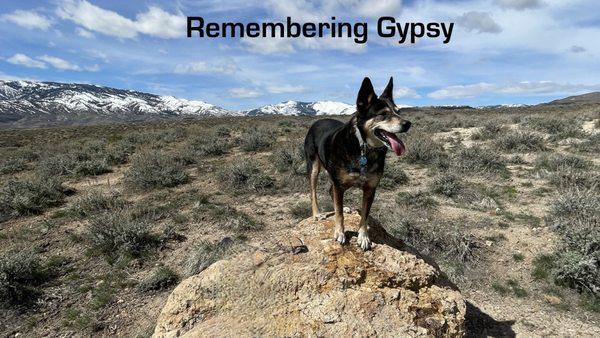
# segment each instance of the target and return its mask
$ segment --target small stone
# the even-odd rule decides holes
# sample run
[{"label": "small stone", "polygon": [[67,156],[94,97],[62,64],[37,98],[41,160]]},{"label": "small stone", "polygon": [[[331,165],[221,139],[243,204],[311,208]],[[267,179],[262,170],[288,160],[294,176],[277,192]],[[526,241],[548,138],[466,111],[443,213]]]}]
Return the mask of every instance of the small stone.
[{"label": "small stone", "polygon": [[550,304],[553,305],[558,305],[562,303],[562,299],[556,296],[550,295],[544,295],[544,300]]},{"label": "small stone", "polygon": [[486,246],[490,247],[491,246],[493,245],[493,241],[489,240],[486,240],[485,242]]}]

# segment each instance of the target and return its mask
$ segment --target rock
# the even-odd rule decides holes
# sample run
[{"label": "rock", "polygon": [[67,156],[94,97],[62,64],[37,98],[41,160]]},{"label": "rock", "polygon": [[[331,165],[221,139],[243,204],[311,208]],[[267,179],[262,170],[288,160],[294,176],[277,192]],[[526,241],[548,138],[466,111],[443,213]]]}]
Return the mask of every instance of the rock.
[{"label": "rock", "polygon": [[[374,245],[371,251],[363,252],[356,244],[356,232],[347,231],[351,243],[341,246],[333,240],[333,220],[329,218],[321,221],[305,220],[282,237],[273,236],[273,241],[254,253],[241,253],[231,258],[217,262],[202,272],[183,281],[170,295],[157,321],[153,337],[170,337],[229,336],[233,337],[368,336],[402,337],[413,336],[450,337],[464,335],[466,305],[460,292],[448,281],[435,264],[388,234],[378,225],[372,226],[371,235]],[[308,251],[297,254],[276,249],[296,237],[302,240]],[[356,212],[345,216],[347,229],[356,230],[360,217]]]}]

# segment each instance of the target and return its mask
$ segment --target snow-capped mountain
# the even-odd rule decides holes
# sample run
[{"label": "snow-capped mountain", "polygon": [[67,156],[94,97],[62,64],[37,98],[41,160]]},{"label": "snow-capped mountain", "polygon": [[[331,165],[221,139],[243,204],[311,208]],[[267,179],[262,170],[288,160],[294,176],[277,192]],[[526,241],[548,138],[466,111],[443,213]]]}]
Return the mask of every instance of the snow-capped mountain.
[{"label": "snow-capped mountain", "polygon": [[356,107],[346,103],[331,101],[303,102],[290,101],[264,106],[256,109],[244,111],[232,111],[201,101],[196,101],[129,90],[125,90],[87,84],[26,81],[0,81],[0,127],[27,127],[61,125],[75,125],[111,122],[140,121],[179,117],[282,115],[348,115],[354,113]]},{"label": "snow-capped mountain", "polygon": [[289,116],[308,115],[312,116],[317,115],[348,115],[355,112],[355,106],[340,102],[330,101],[304,102],[292,101],[282,102],[282,103],[267,105],[256,109],[245,111],[242,113],[249,116],[266,115],[285,115]]},{"label": "snow-capped mountain", "polygon": [[72,84],[49,82],[19,81],[0,81],[0,123],[13,123],[18,125],[63,124],[78,124],[96,121],[125,121],[178,116],[212,116],[235,115],[239,114],[202,101],[195,101],[128,90],[124,90],[86,84]]}]

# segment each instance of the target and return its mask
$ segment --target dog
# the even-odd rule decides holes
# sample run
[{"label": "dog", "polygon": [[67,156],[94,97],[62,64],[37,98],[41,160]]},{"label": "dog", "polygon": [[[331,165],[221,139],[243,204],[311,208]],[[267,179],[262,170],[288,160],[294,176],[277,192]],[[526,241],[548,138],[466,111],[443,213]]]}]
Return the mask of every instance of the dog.
[{"label": "dog", "polygon": [[386,154],[389,149],[399,156],[406,152],[405,144],[395,134],[407,132],[412,123],[402,118],[393,100],[393,77],[378,98],[369,77],[365,77],[358,93],[356,104],[356,111],[347,123],[332,119],[321,119],[312,124],[307,133],[304,144],[307,172],[310,182],[312,216],[315,220],[319,218],[319,212],[317,200],[317,188],[318,176],[322,168],[326,170],[331,181],[330,194],[333,200],[335,220],[334,239],[343,245],[346,241],[343,211],[343,197],[346,190],[353,187],[361,187],[363,194],[360,224],[358,234],[358,245],[364,250],[368,250],[371,246],[368,230],[367,220],[375,195],[376,189],[383,174]]}]

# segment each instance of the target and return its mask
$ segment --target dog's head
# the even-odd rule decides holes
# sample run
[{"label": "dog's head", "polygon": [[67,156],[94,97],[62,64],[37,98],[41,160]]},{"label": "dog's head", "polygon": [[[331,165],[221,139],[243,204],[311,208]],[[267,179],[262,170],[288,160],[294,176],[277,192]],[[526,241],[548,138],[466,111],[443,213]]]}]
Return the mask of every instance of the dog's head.
[{"label": "dog's head", "polygon": [[392,94],[393,90],[393,78],[390,78],[389,82],[381,95],[377,97],[369,77],[365,77],[360,88],[357,99],[357,110],[356,115],[357,127],[362,130],[362,134],[366,139],[367,144],[373,147],[381,147],[385,146],[389,149],[393,150],[398,156],[402,155],[406,149],[403,143],[396,134],[406,132],[412,124],[398,115],[398,109],[394,103]]}]

